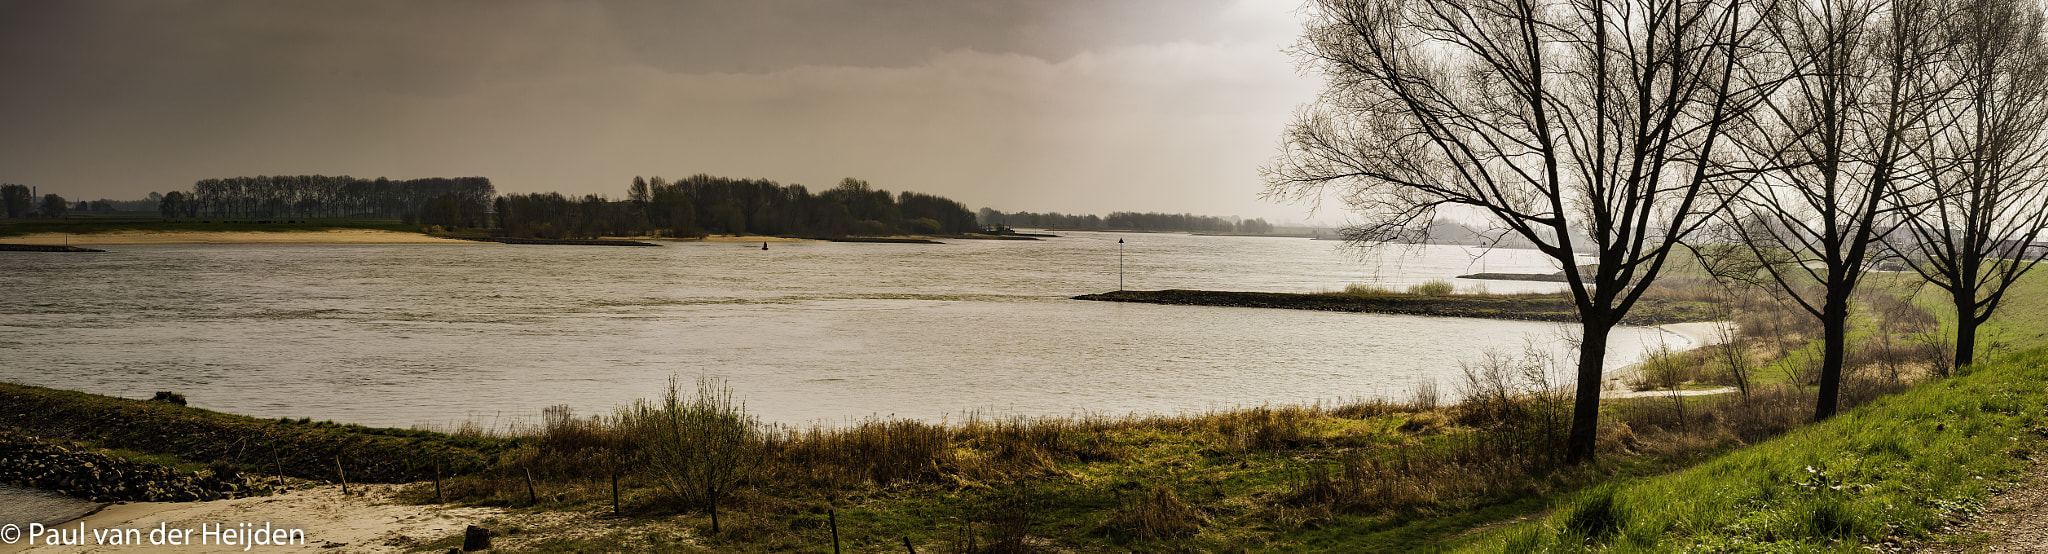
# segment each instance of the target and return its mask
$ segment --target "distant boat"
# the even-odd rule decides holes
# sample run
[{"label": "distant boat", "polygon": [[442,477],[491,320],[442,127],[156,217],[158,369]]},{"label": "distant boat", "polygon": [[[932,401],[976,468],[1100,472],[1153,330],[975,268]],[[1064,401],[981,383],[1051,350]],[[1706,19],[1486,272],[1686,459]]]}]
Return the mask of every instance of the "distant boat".
[{"label": "distant boat", "polygon": [[768,243],[764,240],[761,250],[765,250],[764,251],[769,249]]}]

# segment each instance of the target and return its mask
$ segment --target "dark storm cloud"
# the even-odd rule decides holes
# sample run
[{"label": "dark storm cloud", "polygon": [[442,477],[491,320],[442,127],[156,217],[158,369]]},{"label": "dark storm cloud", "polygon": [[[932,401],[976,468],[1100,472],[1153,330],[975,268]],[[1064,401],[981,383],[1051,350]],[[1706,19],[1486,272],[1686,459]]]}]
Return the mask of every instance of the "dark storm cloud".
[{"label": "dark storm cloud", "polygon": [[1277,51],[1293,32],[1290,2],[1180,0],[941,2],[871,0],[716,2],[0,2],[0,181],[31,183],[72,196],[124,198],[186,187],[195,179],[233,175],[315,173],[373,176],[485,175],[505,190],[616,194],[632,175],[710,173],[827,185],[846,175],[1007,209],[1098,211],[1125,209],[1275,214],[1254,204],[1256,164],[1268,157],[1285,113],[1312,92]]},{"label": "dark storm cloud", "polygon": [[680,72],[766,71],[801,65],[837,65],[887,67],[915,65],[938,53],[963,49],[997,53],[1015,53],[1046,59],[1064,59],[1084,51],[1124,45],[1183,40],[1211,40],[1224,33],[1200,16],[1226,4],[1216,0],[1022,0],[943,2],[924,0],[868,0],[850,1],[778,0],[735,2],[667,2],[648,0],[605,3],[605,11],[630,47],[652,65]]}]

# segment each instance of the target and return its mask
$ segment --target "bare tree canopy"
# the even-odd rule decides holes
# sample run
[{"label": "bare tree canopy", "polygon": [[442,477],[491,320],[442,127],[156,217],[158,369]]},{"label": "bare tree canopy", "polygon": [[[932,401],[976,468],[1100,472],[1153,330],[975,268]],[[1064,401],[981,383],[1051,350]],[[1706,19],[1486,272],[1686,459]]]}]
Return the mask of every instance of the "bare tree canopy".
[{"label": "bare tree canopy", "polygon": [[1851,297],[1863,280],[1868,264],[1883,253],[1881,243],[1909,205],[1896,201],[1926,180],[1926,168],[1912,161],[1936,108],[1955,86],[1941,64],[1953,54],[1943,25],[1952,10],[1940,0],[1822,0],[1790,2],[1766,23],[1769,39],[1786,58],[1789,81],[1733,135],[1742,155],[1729,163],[1745,178],[1725,180],[1730,222],[1725,228],[1737,257],[1722,260],[1719,273],[1776,287],[1822,323],[1824,342],[1816,420],[1835,414],[1846,352]]},{"label": "bare tree canopy", "polygon": [[2048,248],[2031,247],[2048,229],[2048,37],[2044,37],[2043,6],[2031,0],[1963,0],[1957,17],[1950,18],[1956,51],[1945,69],[1958,81],[1951,94],[1940,103],[1932,120],[1945,123],[1928,132],[1929,148],[1915,150],[1915,162],[1929,169],[1928,186],[1900,197],[1913,208],[1905,212],[1904,231],[1891,242],[1897,254],[1921,276],[1948,293],[1958,316],[1953,361],[1956,368],[1973,362],[1977,328],[1992,316],[2009,287],[2048,255]]},{"label": "bare tree canopy", "polygon": [[[1583,324],[1574,416],[1566,458],[1576,463],[1592,456],[1607,335],[1658,275],[1680,238],[1701,228],[1720,207],[1705,185],[1719,178],[1711,161],[1728,149],[1727,131],[1777,84],[1757,63],[1772,63],[1757,32],[1772,6],[1751,0],[1316,0],[1296,55],[1306,69],[1327,77],[1326,91],[1286,129],[1283,153],[1264,171],[1267,197],[1312,202],[1331,194],[1365,222],[1346,231],[1355,243],[1414,237],[1447,205],[1487,214],[1505,231],[1529,240],[1564,269]],[[1582,269],[1583,257],[1592,257],[1598,265]]]}]

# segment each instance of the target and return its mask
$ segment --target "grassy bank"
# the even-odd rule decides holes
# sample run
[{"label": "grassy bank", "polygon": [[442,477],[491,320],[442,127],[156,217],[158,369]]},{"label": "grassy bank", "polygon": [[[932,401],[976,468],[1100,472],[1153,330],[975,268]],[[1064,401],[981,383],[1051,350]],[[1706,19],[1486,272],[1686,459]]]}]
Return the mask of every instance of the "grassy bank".
[{"label": "grassy bank", "polygon": [[[1394,292],[1342,293],[1292,293],[1168,290],[1155,291],[1121,291],[1075,296],[1081,300],[1162,304],[1291,309],[1564,322],[1578,321],[1578,312],[1570,296],[1564,293],[1545,294],[1407,294]],[[1627,325],[1645,325],[1718,320],[1727,314],[1709,300],[1693,298],[1644,298],[1621,323]]]},{"label": "grassy bank", "polygon": [[407,482],[434,478],[436,467],[449,474],[482,470],[495,464],[499,455],[518,446],[516,440],[455,436],[421,431],[376,428],[301,420],[270,420],[210,411],[165,401],[136,400],[0,382],[0,424],[43,439],[57,439],[85,447],[109,449],[128,457],[189,469],[218,462],[253,473],[332,481],[338,478],[335,467],[338,462],[353,482]]},{"label": "grassy bank", "polygon": [[1898,395],[1880,398],[1828,421],[1800,429],[1675,474],[1639,480],[1623,480],[1558,501],[1546,518],[1476,537],[1464,550],[1488,552],[1580,551],[1592,547],[1631,551],[1850,551],[1865,545],[1927,538],[1951,518],[1966,516],[1981,508],[1993,487],[2016,476],[2048,442],[2048,427],[2043,427],[2043,397],[2048,394],[2048,349],[2036,349],[1974,369],[1953,379],[1925,383]]}]

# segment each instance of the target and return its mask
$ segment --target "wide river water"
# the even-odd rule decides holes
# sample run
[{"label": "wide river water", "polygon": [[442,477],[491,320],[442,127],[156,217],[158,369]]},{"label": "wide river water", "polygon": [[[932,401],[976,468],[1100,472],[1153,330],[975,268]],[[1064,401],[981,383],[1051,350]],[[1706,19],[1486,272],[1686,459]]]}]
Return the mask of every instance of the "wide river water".
[{"label": "wide river water", "polygon": [[[774,423],[838,425],[872,416],[936,420],[983,416],[1166,413],[1403,394],[1427,380],[1453,396],[1460,364],[1489,349],[1520,351],[1527,340],[1552,346],[1573,326],[1545,323],[1264,309],[1174,306],[1075,301],[1069,296],[1117,289],[1120,239],[1125,288],[1309,292],[1372,282],[1395,288],[1470,272],[1550,272],[1555,266],[1533,251],[1436,246],[1366,255],[1335,242],[1288,238],[1065,232],[1043,241],[953,241],[940,245],[823,243],[667,243],[658,248],[496,245],[226,245],[114,246],[105,254],[0,253],[0,380],[128,397],[176,390],[198,407],[262,417],[302,417],[379,426],[446,428],[465,421],[497,429],[535,420],[543,407],[565,403],[580,414],[603,413],[638,399],[657,397],[670,376],[724,378],[751,411]],[[1653,329],[1619,329],[1610,364],[1627,365],[1664,340],[1683,341]],[[1552,283],[1485,282],[1492,292],[1558,288]]]}]

